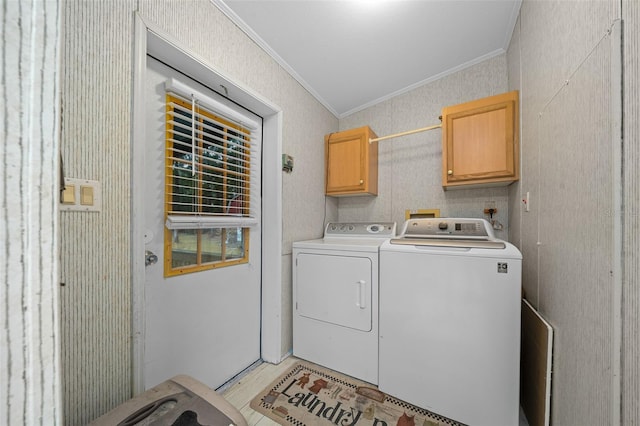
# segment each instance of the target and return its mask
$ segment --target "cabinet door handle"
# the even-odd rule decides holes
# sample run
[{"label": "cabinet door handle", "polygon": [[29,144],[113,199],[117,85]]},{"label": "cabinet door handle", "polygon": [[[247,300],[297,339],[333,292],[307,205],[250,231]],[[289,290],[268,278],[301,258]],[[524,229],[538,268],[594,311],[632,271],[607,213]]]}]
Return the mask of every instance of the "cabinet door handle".
[{"label": "cabinet door handle", "polygon": [[361,184],[365,183],[364,182],[364,180],[362,179],[358,182]]},{"label": "cabinet door handle", "polygon": [[453,170],[448,170],[447,174],[449,175],[453,175]]}]

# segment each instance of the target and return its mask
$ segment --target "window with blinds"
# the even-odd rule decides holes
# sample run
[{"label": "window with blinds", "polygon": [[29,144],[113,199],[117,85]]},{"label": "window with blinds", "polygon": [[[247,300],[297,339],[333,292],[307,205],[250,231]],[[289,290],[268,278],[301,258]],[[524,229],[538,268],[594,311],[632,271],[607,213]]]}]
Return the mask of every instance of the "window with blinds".
[{"label": "window with blinds", "polygon": [[193,95],[189,98],[173,91],[168,91],[166,97],[165,224],[165,275],[170,276],[248,262],[248,246],[250,227],[256,223],[251,196],[254,174],[254,165],[252,129],[227,119]]}]

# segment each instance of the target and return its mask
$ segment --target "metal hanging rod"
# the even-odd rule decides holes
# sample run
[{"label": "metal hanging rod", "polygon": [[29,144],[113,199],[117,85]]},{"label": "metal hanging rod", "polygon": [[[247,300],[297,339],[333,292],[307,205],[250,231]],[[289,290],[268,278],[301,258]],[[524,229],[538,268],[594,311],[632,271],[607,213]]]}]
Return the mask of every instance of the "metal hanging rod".
[{"label": "metal hanging rod", "polygon": [[407,131],[386,136],[382,137],[375,138],[371,138],[369,139],[369,143],[371,143],[388,139],[404,136],[412,134],[431,130],[443,127],[440,123],[439,125],[436,125],[418,129]]}]

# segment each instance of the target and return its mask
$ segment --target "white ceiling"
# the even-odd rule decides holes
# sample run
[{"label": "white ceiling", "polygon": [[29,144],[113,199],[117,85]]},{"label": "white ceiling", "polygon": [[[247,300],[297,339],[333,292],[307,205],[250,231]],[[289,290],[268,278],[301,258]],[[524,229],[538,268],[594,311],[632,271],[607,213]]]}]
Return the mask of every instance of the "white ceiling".
[{"label": "white ceiling", "polygon": [[213,0],[233,21],[262,47],[327,108],[338,117],[343,117],[434,80],[505,52],[512,34],[522,0]]}]

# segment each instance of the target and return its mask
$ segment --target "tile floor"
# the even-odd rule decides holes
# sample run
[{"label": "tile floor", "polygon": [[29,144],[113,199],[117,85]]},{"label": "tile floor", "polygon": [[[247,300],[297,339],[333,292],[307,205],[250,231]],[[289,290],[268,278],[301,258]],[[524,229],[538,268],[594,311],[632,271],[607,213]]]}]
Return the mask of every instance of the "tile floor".
[{"label": "tile floor", "polygon": [[[222,391],[222,395],[233,405],[240,410],[242,414],[247,420],[249,426],[274,426],[279,424],[248,407],[251,399],[298,360],[296,357],[290,356],[277,365],[266,363],[262,363],[236,380]],[[520,414],[520,422],[519,426],[527,426],[529,425],[521,409]]]},{"label": "tile floor", "polygon": [[290,356],[277,365],[266,363],[262,363],[246,374],[242,376],[234,383],[224,390],[222,393],[226,400],[239,409],[241,413],[246,419],[249,426],[259,425],[260,426],[270,426],[279,424],[272,420],[253,410],[249,406],[250,402],[255,396],[259,392],[267,386],[282,373],[299,360],[297,358]]}]

